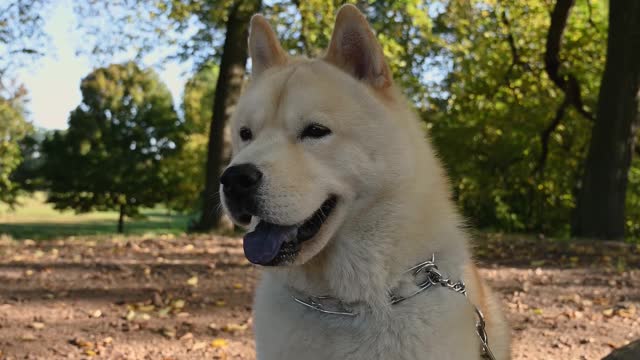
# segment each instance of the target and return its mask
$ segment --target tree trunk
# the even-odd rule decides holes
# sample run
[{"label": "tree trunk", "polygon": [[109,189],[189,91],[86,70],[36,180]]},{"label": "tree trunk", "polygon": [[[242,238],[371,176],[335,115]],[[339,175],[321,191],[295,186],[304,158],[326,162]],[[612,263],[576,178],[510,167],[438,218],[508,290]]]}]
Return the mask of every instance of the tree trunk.
[{"label": "tree trunk", "polygon": [[585,169],[578,193],[577,204],[572,226],[572,236],[605,239],[623,239],[625,226],[625,198],[637,122],[640,79],[640,1],[634,0],[610,1],[609,28],[606,63],[600,89],[596,119],[585,164]]},{"label": "tree trunk", "polygon": [[224,131],[227,120],[240,95],[244,78],[248,52],[247,47],[248,29],[251,16],[261,8],[261,0],[237,0],[230,8],[226,25],[226,33],[214,97],[213,112],[210,127],[206,172],[205,189],[203,193],[203,204],[201,218],[192,230],[199,231],[209,231],[219,226],[222,215],[222,210],[219,205],[219,180],[222,167],[224,144]]},{"label": "tree trunk", "polygon": [[124,231],[124,225],[125,209],[125,205],[123,204],[121,204],[119,210],[119,214],[118,227],[117,229],[118,233],[123,233]]}]

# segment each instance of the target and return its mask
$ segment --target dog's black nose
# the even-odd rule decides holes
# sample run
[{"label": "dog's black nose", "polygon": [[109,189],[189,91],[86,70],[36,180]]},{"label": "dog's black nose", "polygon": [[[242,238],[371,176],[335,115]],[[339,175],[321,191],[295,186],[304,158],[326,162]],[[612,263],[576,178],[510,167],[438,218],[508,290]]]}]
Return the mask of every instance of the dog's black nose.
[{"label": "dog's black nose", "polygon": [[241,164],[239,165],[235,165],[226,169],[219,180],[224,187],[224,192],[244,194],[254,191],[260,184],[263,174],[254,164]]}]

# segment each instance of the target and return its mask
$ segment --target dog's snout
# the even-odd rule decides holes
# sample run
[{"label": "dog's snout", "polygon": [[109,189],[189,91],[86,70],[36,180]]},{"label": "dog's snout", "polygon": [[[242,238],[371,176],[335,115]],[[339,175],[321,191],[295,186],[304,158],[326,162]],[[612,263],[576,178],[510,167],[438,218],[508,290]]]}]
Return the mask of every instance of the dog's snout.
[{"label": "dog's snout", "polygon": [[241,164],[232,166],[226,169],[222,175],[220,181],[224,188],[224,192],[237,193],[243,193],[245,194],[254,190],[259,186],[263,176],[262,172],[253,164]]}]

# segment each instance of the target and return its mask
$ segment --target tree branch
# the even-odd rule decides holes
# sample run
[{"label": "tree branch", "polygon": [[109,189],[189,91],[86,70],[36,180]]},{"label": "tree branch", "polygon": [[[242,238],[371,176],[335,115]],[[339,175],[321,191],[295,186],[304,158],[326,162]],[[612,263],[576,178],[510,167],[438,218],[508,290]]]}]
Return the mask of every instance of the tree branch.
[{"label": "tree branch", "polygon": [[580,114],[591,121],[595,121],[595,116],[585,108],[582,98],[580,85],[577,79],[573,74],[569,73],[565,75],[560,74],[561,61],[559,55],[564,31],[566,27],[570,11],[576,0],[557,0],[551,15],[551,21],[546,42],[546,51],[544,56],[545,66],[545,70],[551,80],[565,93],[566,99]]},{"label": "tree branch", "polygon": [[565,99],[560,105],[556,111],[555,115],[550,124],[542,131],[540,135],[541,143],[541,151],[539,159],[534,171],[535,174],[542,175],[545,168],[549,150],[549,142],[551,134],[553,133],[560,123],[565,114],[566,110],[570,104],[566,96]]},{"label": "tree branch", "polygon": [[599,29],[595,22],[593,20],[593,10],[591,2],[591,0],[586,0],[587,5],[588,9],[588,21],[591,26],[597,31],[599,31]]},{"label": "tree branch", "polygon": [[507,41],[511,50],[512,58],[512,64],[510,69],[516,66],[521,65],[525,65],[525,63],[521,61],[514,37],[511,31],[510,32],[511,27],[510,22],[508,18],[505,10],[503,10],[501,14],[501,18],[502,22],[509,31],[507,33]]}]

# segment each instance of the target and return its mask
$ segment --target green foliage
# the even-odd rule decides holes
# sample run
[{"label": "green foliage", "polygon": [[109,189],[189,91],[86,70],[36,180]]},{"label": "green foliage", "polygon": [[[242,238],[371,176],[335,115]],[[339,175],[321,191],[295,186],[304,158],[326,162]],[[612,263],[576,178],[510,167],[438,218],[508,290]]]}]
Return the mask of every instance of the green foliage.
[{"label": "green foliage", "polygon": [[22,140],[32,131],[32,127],[24,118],[22,108],[19,102],[20,98],[6,99],[0,96],[0,203],[6,203],[12,206],[16,204],[16,198],[19,193],[20,187],[19,183],[14,180],[15,170],[22,164],[23,157],[20,145]]},{"label": "green foliage", "polygon": [[[562,107],[565,95],[547,76],[544,63],[545,45],[553,2],[536,0],[513,1],[481,0],[372,1],[355,1],[370,20],[396,78],[421,115],[452,178],[455,198],[466,216],[480,227],[506,231],[533,231],[566,236],[575,201],[575,191],[590,138],[591,122],[572,107]],[[112,2],[78,2],[76,8],[86,35],[88,50],[99,58],[120,51],[134,51],[141,57],[166,44],[172,47],[170,58],[192,61],[197,67],[209,63],[218,63],[228,8],[236,2],[197,0],[188,1],[166,0],[153,2],[119,0]],[[608,1],[580,0],[572,8],[561,46],[559,76],[571,73],[579,82],[586,110],[594,113],[606,54]],[[203,177],[201,163],[205,157],[206,131],[212,105],[203,106],[212,90],[199,87],[200,77],[212,85],[215,75],[198,73],[186,88],[183,109],[189,139],[180,154],[166,162],[165,175],[179,190],[172,207],[187,208],[201,188],[197,183]],[[285,46],[292,54],[314,56],[321,54],[329,42],[336,10],[346,1],[333,0],[285,1],[266,1],[262,11],[271,19]],[[627,201],[628,234],[640,237],[640,165],[636,158],[631,169]],[[111,24],[117,31],[108,31],[103,24]]]},{"label": "green foliage", "polygon": [[[534,231],[566,235],[574,201],[574,189],[589,140],[590,122],[572,109],[565,111],[558,126],[551,133],[548,156],[542,156],[542,132],[553,120],[565,95],[550,81],[544,70],[545,42],[549,24],[549,4],[532,0],[519,2],[473,1],[451,1],[437,19],[443,43],[439,53],[450,61],[451,69],[441,87],[436,89],[432,108],[424,110],[427,125],[453,178],[456,198],[466,214],[480,226],[509,231]],[[561,71],[578,74],[586,106],[595,108],[606,48],[606,9],[605,4],[580,2],[572,11],[560,55],[563,60]]]},{"label": "green foliage", "polygon": [[218,72],[218,67],[210,63],[202,67],[185,85],[182,108],[187,134],[184,145],[175,155],[163,162],[163,167],[169,176],[174,179],[175,195],[168,204],[170,208],[182,211],[200,209],[199,202],[205,183],[205,165],[207,157],[207,150],[209,126],[212,116],[212,107]]},{"label": "green foliage", "polygon": [[55,133],[44,141],[42,148],[46,161],[43,167],[43,173],[49,187],[49,200],[59,209],[72,208],[79,212],[124,208],[127,216],[137,216],[140,207],[151,207],[157,203],[169,201],[175,194],[172,179],[162,167],[162,162],[175,155],[183,145],[184,125],[178,120],[169,91],[153,71],[140,69],[133,62],[96,69],[81,81],[82,103],[70,114],[68,131]]}]

